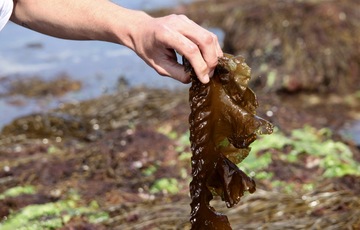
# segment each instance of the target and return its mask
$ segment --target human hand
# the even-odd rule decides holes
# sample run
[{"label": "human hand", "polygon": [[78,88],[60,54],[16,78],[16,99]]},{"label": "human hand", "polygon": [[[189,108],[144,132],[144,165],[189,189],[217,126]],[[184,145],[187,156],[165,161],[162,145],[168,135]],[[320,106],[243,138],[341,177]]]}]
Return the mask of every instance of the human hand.
[{"label": "human hand", "polygon": [[196,24],[184,15],[170,15],[159,18],[153,18],[149,16],[144,20],[136,25],[132,31],[131,35],[133,44],[131,48],[149,65],[155,69],[160,75],[169,76],[184,83],[190,83],[190,76],[184,71],[184,67],[177,62],[176,52],[186,57],[194,69],[197,76],[202,83],[208,83],[213,73],[218,61],[218,57],[224,56],[216,35]]},{"label": "human hand", "polygon": [[185,83],[189,82],[190,78],[184,70],[183,66],[177,62],[176,56],[176,52],[182,55],[190,62],[201,82],[207,83],[212,75],[219,57],[223,56],[223,53],[215,35],[195,23],[183,15],[173,15],[157,18],[152,17],[142,11],[128,9],[115,4],[110,1],[96,0],[88,1],[56,0],[52,1],[43,0],[35,6],[31,1],[19,1],[14,8],[12,17],[12,21],[21,25],[25,25],[33,30],[56,37],[75,40],[96,40],[112,42],[127,46],[136,52],[146,63],[152,67],[161,75],[169,76],[180,81]]}]

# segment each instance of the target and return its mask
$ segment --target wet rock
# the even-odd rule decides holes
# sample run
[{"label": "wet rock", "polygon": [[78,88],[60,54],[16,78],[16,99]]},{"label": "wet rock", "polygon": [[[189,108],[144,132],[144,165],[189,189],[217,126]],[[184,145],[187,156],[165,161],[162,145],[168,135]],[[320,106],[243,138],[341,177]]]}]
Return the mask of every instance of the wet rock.
[{"label": "wet rock", "polygon": [[42,114],[34,114],[26,116],[16,119],[11,123],[5,126],[0,134],[4,136],[9,136],[24,135],[28,138],[58,138],[56,137],[65,138],[77,138],[85,140],[90,140],[99,135],[90,123],[77,117],[66,114],[58,113],[46,113]]}]

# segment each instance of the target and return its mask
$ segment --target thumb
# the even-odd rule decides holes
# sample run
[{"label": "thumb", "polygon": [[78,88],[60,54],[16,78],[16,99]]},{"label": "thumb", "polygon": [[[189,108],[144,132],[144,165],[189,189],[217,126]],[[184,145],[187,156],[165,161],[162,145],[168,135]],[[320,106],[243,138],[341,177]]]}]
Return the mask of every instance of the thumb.
[{"label": "thumb", "polygon": [[179,81],[183,83],[188,83],[190,82],[190,78],[189,74],[185,72],[184,66],[174,61],[166,61],[168,62],[163,62],[162,65],[157,67],[156,69],[159,74],[163,76],[167,76]]}]

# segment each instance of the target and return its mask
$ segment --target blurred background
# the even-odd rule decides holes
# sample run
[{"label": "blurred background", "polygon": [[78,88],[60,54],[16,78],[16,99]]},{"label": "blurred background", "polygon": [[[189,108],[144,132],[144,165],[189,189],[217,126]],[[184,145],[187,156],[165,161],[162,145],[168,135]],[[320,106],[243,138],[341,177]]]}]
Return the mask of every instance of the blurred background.
[{"label": "blurred background", "polygon": [[[126,80],[127,84],[134,86],[145,85],[149,87],[165,87],[170,88],[183,86],[182,84],[167,78],[159,78],[157,73],[146,65],[135,53],[125,47],[110,43],[91,41],[72,41],[59,39],[44,35],[19,26],[11,22],[9,22],[0,34],[0,76],[3,81],[0,87],[0,95],[6,93],[6,85],[4,81],[4,77],[9,79],[30,78],[34,77],[49,80],[54,78],[67,76],[74,80],[81,81],[81,90],[73,91],[61,98],[52,98],[52,102],[40,102],[32,100],[27,97],[16,96],[11,100],[21,101],[22,105],[20,109],[12,103],[8,103],[9,98],[0,97],[0,110],[8,113],[0,113],[0,128],[6,123],[19,116],[41,111],[48,108],[52,108],[62,102],[74,100],[81,100],[93,98],[107,92],[116,90],[119,78]],[[183,0],[179,1],[124,1],[120,0],[114,2],[128,8],[143,10],[151,10],[179,5],[190,1]]]},{"label": "blurred background", "polygon": [[[188,97],[188,86],[158,75],[131,51],[124,47],[109,43],[68,41],[49,37],[9,23],[0,34],[0,229],[190,229],[189,217],[190,213],[189,183],[192,179],[190,163],[191,159],[188,125],[189,108]],[[272,135],[261,136],[251,145],[252,151],[238,166],[256,181],[257,191],[253,194],[246,194],[235,208],[227,209],[219,197],[212,204],[216,210],[227,215],[234,229],[360,229],[360,54],[360,2],[356,0],[223,0],[140,1],[114,1],[125,7],[144,10],[155,17],[174,13],[186,15],[197,23],[217,34],[226,53],[244,56],[252,71],[250,86],[256,94],[259,102],[258,115],[274,123],[275,131]]]}]

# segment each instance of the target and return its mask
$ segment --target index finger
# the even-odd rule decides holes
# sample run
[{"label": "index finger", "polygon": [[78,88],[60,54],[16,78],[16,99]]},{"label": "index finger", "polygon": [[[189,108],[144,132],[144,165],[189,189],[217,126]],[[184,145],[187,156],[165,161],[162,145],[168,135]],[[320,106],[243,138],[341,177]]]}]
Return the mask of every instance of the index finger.
[{"label": "index finger", "polygon": [[186,37],[187,37],[199,46],[202,55],[204,59],[209,66],[210,68],[214,68],[216,66],[218,58],[219,57],[223,56],[223,52],[219,43],[218,38],[215,34],[207,30],[194,22],[187,17],[183,15],[183,20],[193,29],[188,29],[184,31],[183,32]]},{"label": "index finger", "polygon": [[209,82],[209,72],[211,71],[203,57],[201,52],[199,46],[182,34],[177,31],[178,30],[168,29],[168,33],[162,38],[163,43],[169,48],[176,50],[180,54],[186,57],[189,61],[194,69],[195,72],[201,82],[205,83]]}]

